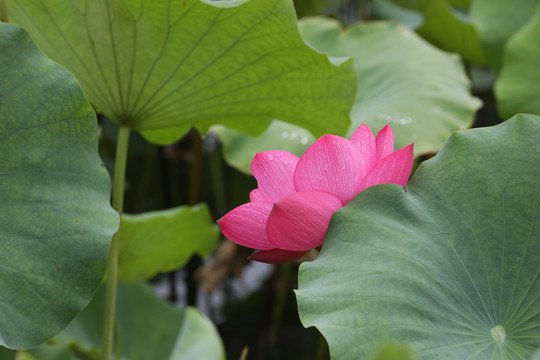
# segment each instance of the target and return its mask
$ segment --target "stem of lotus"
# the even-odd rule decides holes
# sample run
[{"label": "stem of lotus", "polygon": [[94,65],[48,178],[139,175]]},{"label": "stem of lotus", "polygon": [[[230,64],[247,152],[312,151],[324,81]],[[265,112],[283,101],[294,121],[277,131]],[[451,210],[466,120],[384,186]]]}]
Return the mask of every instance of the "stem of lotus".
[{"label": "stem of lotus", "polygon": [[9,21],[8,10],[6,2],[8,0],[0,0],[0,21],[3,22],[8,23]]},{"label": "stem of lotus", "polygon": [[269,333],[269,341],[271,347],[275,346],[277,335],[281,323],[287,292],[288,294],[289,282],[290,277],[292,270],[292,262],[288,262],[280,265],[280,269],[278,289],[275,300],[273,309],[272,320]]},{"label": "stem of lotus", "polygon": [[221,150],[218,143],[217,135],[213,133],[208,134],[205,141],[212,141],[212,146],[213,148],[210,160],[211,174],[212,187],[214,195],[216,211],[218,218],[222,217],[227,211],[226,193],[224,183],[223,171],[222,166]]},{"label": "stem of lotus", "polygon": [[[120,234],[121,228],[119,227],[118,231],[113,235],[109,249],[107,264],[107,272],[105,302],[104,319],[101,360],[109,360],[111,355],[113,345],[114,333],[114,328],[116,316],[116,298],[118,278],[118,263]],[[123,211],[125,174],[126,170],[127,157],[130,129],[128,126],[120,126],[117,140],[117,144],[113,182],[112,204],[115,211],[117,211],[121,220]]]}]

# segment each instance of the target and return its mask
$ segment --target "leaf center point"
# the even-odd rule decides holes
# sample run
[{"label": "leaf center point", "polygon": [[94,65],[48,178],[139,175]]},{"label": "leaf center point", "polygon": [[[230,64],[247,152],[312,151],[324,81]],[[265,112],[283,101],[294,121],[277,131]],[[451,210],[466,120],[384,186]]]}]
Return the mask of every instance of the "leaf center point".
[{"label": "leaf center point", "polygon": [[499,325],[491,329],[491,334],[494,340],[498,342],[504,342],[506,337],[506,332],[503,326]]}]

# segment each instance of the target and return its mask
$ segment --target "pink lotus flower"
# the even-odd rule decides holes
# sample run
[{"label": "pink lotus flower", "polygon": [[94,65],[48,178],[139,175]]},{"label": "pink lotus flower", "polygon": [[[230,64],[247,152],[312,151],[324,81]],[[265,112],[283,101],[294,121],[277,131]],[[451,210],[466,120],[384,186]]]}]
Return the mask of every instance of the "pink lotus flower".
[{"label": "pink lotus flower", "polygon": [[393,183],[405,186],[411,172],[413,161],[413,143],[395,152],[392,128],[388,125],[381,130],[375,138],[367,125],[363,124],[354,133],[350,141],[338,136],[324,135],[308,148],[301,158],[284,151],[266,151],[257,154],[252,161],[251,170],[258,183],[258,188],[250,193],[250,202],[233,209],[218,221],[221,230],[226,237],[240,245],[262,250],[249,257],[253,260],[270,263],[281,263],[297,259],[312,249],[322,245],[331,218],[334,212],[345,205],[362,190],[374,185],[386,183]]}]

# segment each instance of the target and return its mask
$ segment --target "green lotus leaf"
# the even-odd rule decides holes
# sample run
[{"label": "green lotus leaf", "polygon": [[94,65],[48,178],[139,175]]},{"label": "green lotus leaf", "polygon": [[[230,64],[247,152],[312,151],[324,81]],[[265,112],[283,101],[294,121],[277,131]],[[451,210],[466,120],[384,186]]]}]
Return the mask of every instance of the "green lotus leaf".
[{"label": "green lotus leaf", "polygon": [[160,272],[167,272],[180,268],[195,254],[202,256],[208,256],[214,249],[220,236],[219,231],[211,216],[206,204],[200,204],[192,207],[184,206],[161,211],[150,212],[137,215],[123,214],[121,222],[121,233],[119,263],[119,280],[131,282],[145,280]]},{"label": "green lotus leaf", "polygon": [[[442,0],[387,0],[400,6],[405,8],[423,11],[430,6],[435,3]],[[463,9],[468,9],[470,5],[472,0],[443,0],[444,1],[448,1],[448,3],[455,7]]]},{"label": "green lotus leaf", "polygon": [[472,122],[475,111],[480,105],[480,101],[469,94],[470,83],[457,56],[448,55],[427,43],[404,25],[383,22],[375,23],[361,23],[343,31],[336,21],[324,18],[310,18],[299,21],[300,31],[306,42],[318,50],[335,57],[353,56],[359,76],[359,87],[355,104],[351,112],[353,124],[349,130],[350,136],[362,122],[368,124],[375,133],[388,123],[393,127],[396,138],[396,149],[415,142],[415,155],[438,151],[450,133],[455,130],[469,126]]},{"label": "green lotus leaf", "polygon": [[433,1],[424,11],[425,20],[423,24],[417,31],[420,35],[431,43],[446,51],[459,53],[466,61],[476,64],[487,65],[487,60],[485,57],[477,30],[471,23],[464,20],[457,16],[450,4],[444,1]]},{"label": "green lotus leaf", "polygon": [[530,115],[519,115],[499,126],[455,132],[434,159],[422,163],[405,188],[391,184],[377,186],[364,190],[346,206],[336,212],[332,220],[319,259],[300,265],[298,301],[301,320],[307,326],[316,326],[326,336],[333,359],[365,359],[377,343],[390,341],[410,345],[417,353],[418,359],[529,359],[540,345],[540,168],[538,162],[540,151],[540,118]]},{"label": "green lotus leaf", "polygon": [[413,29],[417,28],[424,22],[424,18],[421,12],[416,10],[400,6],[389,0],[374,0],[372,4],[371,12],[373,19],[380,19],[396,21],[401,23]]},{"label": "green lotus leaf", "polygon": [[502,116],[509,117],[517,113],[522,112],[533,114],[540,115],[540,74],[538,70],[538,65],[540,62],[540,49],[537,42],[540,38],[540,6],[538,6],[534,15],[524,27],[510,38],[506,47],[504,60],[504,64],[495,88],[499,111]]},{"label": "green lotus leaf", "polygon": [[413,351],[408,347],[399,344],[387,343],[389,344],[384,344],[377,349],[374,356],[371,360],[415,360],[417,359]]},{"label": "green lotus leaf", "polygon": [[64,66],[76,76],[89,99],[98,109],[118,124],[128,124],[156,143],[169,143],[181,137],[190,127],[195,126],[203,133],[213,124],[222,124],[254,135],[268,126],[270,120],[276,118],[302,126],[318,135],[328,132],[344,134],[350,124],[349,115],[356,89],[356,75],[350,61],[334,67],[327,57],[311,50],[299,37],[293,3],[289,0],[211,1],[191,0],[115,0],[109,1],[20,0],[10,3],[10,19],[26,27],[37,43],[47,55]]},{"label": "green lotus leaf", "polygon": [[110,180],[97,152],[98,134],[96,116],[72,75],[38,51],[24,30],[14,25],[0,24],[0,118],[0,151],[2,158],[0,165],[0,282],[0,344],[15,349],[25,348],[39,344],[56,335],[87,305],[104,275],[109,242],[118,225],[118,216],[110,206]]},{"label": "green lotus leaf", "polygon": [[[118,291],[118,320],[119,330],[122,336],[122,360],[146,360],[151,359],[184,360],[200,359],[217,360],[224,359],[224,351],[221,341],[213,324],[197,310],[191,307],[180,309],[156,297],[151,288],[142,284],[120,284]],[[89,305],[72,323],[64,332],[50,342],[27,351],[31,355],[40,360],[59,360],[56,354],[61,354],[66,360],[85,359],[98,359],[99,349],[101,342],[101,320],[103,316],[104,288],[100,287]]]},{"label": "green lotus leaf", "polygon": [[471,20],[478,32],[484,47],[484,51],[487,58],[497,71],[501,69],[503,57],[503,53],[507,40],[529,20],[535,9],[540,2],[539,0],[520,0],[518,4],[512,1],[500,0],[472,0],[470,12]]},{"label": "green lotus leaf", "polygon": [[398,6],[409,9],[422,11],[432,0],[388,0]]}]

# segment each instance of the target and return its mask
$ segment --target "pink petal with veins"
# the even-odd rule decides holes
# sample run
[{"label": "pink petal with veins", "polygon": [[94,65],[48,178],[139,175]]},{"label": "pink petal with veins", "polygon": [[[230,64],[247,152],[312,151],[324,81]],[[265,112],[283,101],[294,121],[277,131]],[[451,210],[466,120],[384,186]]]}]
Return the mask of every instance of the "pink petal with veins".
[{"label": "pink petal with veins", "polygon": [[293,251],[278,249],[273,249],[269,250],[263,250],[253,253],[248,259],[259,262],[275,264],[279,264],[295,260],[305,255],[309,251]]},{"label": "pink petal with veins", "polygon": [[394,138],[393,131],[390,125],[386,125],[384,128],[379,131],[376,137],[377,156],[377,160],[380,160],[394,152]]},{"label": "pink petal with veins", "polygon": [[336,196],[330,193],[322,191],[306,191],[294,194],[274,204],[274,206],[268,218],[266,229],[269,242],[276,248],[297,251],[306,251],[321,245],[323,243],[330,220],[334,212],[345,204]]},{"label": "pink petal with veins", "polygon": [[251,171],[257,180],[259,192],[257,198],[266,201],[275,202],[287,196],[292,195],[295,191],[293,180],[294,171],[299,159],[298,157],[285,151],[274,150],[257,153],[251,163]]},{"label": "pink petal with veins", "polygon": [[297,191],[322,190],[337,195],[345,204],[357,194],[360,181],[367,172],[368,165],[358,147],[348,140],[338,136],[328,135],[324,135],[308,148],[298,162],[294,175],[294,183]]},{"label": "pink petal with veins", "polygon": [[265,250],[275,248],[268,241],[266,233],[266,225],[268,217],[274,204],[270,202],[256,202],[244,204],[232,210],[217,221],[224,236],[236,243],[251,248]]},{"label": "pink petal with veins", "polygon": [[407,182],[411,172],[413,163],[413,143],[403,148],[394,152],[378,162],[374,168],[370,170],[362,182],[360,189],[363,190],[368,187],[379,184],[390,183],[398,184],[404,186]]},{"label": "pink petal with veins", "polygon": [[367,164],[367,169],[371,169],[375,165],[377,158],[377,149],[374,136],[370,128],[366,124],[362,124],[353,134],[351,138],[351,142],[357,146],[362,154]]},{"label": "pink petal with veins", "polygon": [[264,197],[261,193],[259,189],[255,189],[251,191],[249,196],[251,202],[257,202],[266,201]]}]

